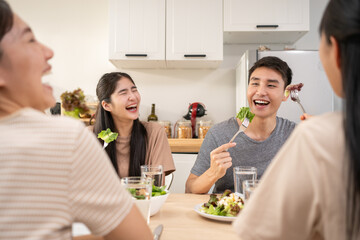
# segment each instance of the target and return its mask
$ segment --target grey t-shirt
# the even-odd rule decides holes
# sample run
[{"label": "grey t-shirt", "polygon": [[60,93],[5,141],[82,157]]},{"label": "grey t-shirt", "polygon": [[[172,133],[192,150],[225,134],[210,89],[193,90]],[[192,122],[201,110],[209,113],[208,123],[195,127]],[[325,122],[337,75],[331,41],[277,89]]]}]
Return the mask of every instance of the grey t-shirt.
[{"label": "grey t-shirt", "polygon": [[[268,165],[294,129],[296,125],[295,123],[277,116],[276,121],[276,127],[269,137],[263,141],[256,141],[250,138],[243,132],[242,132],[235,138],[236,146],[228,150],[232,158],[232,165],[226,172],[226,174],[215,183],[214,193],[222,192],[227,189],[234,191],[233,167],[238,166],[251,166],[257,168],[258,179],[260,179]],[[219,123],[210,128],[202,144],[195,163],[190,172],[198,176],[203,174],[206,170],[210,168],[210,152],[216,148],[228,142],[238,130],[239,126],[235,118],[233,117],[225,121]]]}]

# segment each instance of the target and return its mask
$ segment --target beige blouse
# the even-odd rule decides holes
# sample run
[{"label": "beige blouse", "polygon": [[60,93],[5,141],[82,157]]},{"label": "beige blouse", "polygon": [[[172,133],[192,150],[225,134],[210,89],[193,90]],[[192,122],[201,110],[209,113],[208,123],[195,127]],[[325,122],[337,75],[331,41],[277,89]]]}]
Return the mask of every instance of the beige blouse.
[{"label": "beige blouse", "polygon": [[[141,122],[147,130],[148,138],[148,142],[145,163],[155,166],[162,165],[166,176],[175,170],[175,167],[172,156],[171,151],[164,128],[156,122]],[[117,157],[117,161],[119,168],[119,173],[120,177],[124,177],[129,176],[130,147],[130,136],[128,137],[118,137],[116,140]]]},{"label": "beige blouse", "polygon": [[314,117],[299,124],[285,144],[275,157],[263,176],[260,184],[253,194],[233,225],[241,240],[253,240],[257,239],[268,240],[334,240],[345,239],[345,217],[346,175],[347,171],[346,167],[347,161],[345,157],[345,145],[342,115],[338,113],[331,113]]},{"label": "beige blouse", "polygon": [[121,185],[115,173],[108,157],[92,133],[86,130],[82,122],[66,117],[50,117],[41,112],[29,108],[25,108],[5,117],[0,119],[0,132],[4,137],[0,137],[0,169],[1,173],[0,182],[0,239],[36,239],[40,240],[71,239],[71,225],[74,221],[83,223],[96,235],[106,235],[122,222],[128,214],[133,203],[131,197]]}]

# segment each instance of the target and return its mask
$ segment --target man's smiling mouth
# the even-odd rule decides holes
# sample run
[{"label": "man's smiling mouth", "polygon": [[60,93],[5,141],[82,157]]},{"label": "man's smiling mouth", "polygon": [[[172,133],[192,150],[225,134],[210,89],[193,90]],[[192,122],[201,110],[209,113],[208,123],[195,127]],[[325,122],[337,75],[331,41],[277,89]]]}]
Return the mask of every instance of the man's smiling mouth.
[{"label": "man's smiling mouth", "polygon": [[264,106],[269,104],[271,102],[264,100],[255,100],[253,101],[255,105],[257,105]]}]

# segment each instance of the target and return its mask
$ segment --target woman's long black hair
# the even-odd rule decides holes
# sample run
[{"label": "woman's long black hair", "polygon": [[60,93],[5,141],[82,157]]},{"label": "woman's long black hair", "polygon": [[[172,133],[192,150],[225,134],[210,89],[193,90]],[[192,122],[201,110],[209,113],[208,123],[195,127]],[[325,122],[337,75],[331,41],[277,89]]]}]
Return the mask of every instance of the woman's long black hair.
[{"label": "woman's long black hair", "polygon": [[344,115],[345,143],[347,154],[348,164],[347,168],[348,175],[346,211],[346,231],[347,239],[360,239],[360,0],[331,0],[326,9],[323,16],[320,27],[320,32],[325,34],[328,42],[330,45],[330,36],[332,36],[338,41],[339,45],[341,60],[341,66],[343,86],[343,95],[345,98],[345,103],[343,107]]},{"label": "woman's long black hair", "polygon": [[[10,31],[13,25],[13,13],[10,7],[6,1],[0,0],[0,41],[2,40],[6,33]],[[0,60],[2,56],[2,51],[0,48]]]},{"label": "woman's long black hair", "polygon": [[[111,73],[107,73],[102,76],[99,81],[96,89],[96,93],[99,100],[99,104],[96,113],[96,120],[93,131],[96,135],[103,130],[110,128],[112,132],[117,132],[111,113],[107,111],[102,107],[101,102],[104,101],[110,104],[111,100],[111,96],[114,92],[116,88],[117,82],[123,78],[127,78],[135,84],[131,77],[128,74],[120,72],[113,72]],[[140,166],[145,164],[146,149],[147,141],[147,132],[145,128],[141,122],[137,118],[133,123],[132,132],[131,130],[130,150],[129,176],[140,176],[141,173]],[[117,161],[116,144],[115,140],[106,147],[106,151],[117,173],[119,174],[119,167]],[[103,145],[103,142],[100,138],[99,140]]]}]

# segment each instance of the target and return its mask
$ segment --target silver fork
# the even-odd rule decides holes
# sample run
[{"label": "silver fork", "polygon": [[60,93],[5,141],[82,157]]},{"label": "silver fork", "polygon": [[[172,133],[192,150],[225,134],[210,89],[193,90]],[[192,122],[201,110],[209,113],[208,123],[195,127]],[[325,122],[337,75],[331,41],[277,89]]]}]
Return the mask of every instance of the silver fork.
[{"label": "silver fork", "polygon": [[229,142],[229,143],[233,142],[236,137],[239,133],[243,131],[248,127],[249,123],[249,119],[247,118],[245,118],[242,123],[240,127],[239,128],[239,129],[235,135],[233,136]]},{"label": "silver fork", "polygon": [[160,237],[163,230],[163,225],[161,224],[157,226],[154,230],[153,234],[154,240],[160,240]]},{"label": "silver fork", "polygon": [[298,94],[298,90],[292,90],[294,91],[290,91],[290,96],[292,100],[292,101],[297,102],[300,106],[304,114],[306,113],[304,108],[300,102],[300,100]]}]

